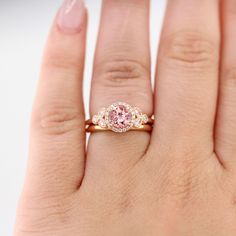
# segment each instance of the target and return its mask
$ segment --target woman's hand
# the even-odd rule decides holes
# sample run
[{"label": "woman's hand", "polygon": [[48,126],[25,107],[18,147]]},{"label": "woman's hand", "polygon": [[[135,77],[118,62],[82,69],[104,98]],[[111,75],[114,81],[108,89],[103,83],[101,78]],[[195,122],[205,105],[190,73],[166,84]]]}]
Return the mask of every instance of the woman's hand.
[{"label": "woman's hand", "polygon": [[18,210],[15,232],[15,236],[117,236],[174,236],[202,236],[209,235],[232,236],[236,235],[236,66],[236,4],[235,0],[205,0],[169,0],[163,30],[158,58],[155,95],[153,100],[150,78],[149,24],[149,0],[103,0],[102,15],[94,66],[91,95],[91,115],[97,113],[99,109],[116,101],[123,101],[140,108],[145,113],[151,116],[154,110],[156,120],[154,129],[152,133],[132,131],[122,134],[107,132],[93,133],[90,137],[88,147],[85,151],[85,133],[82,94],[82,85],[87,18],[85,8],[80,0],[67,0],[58,14],[48,39],[36,101],[33,110],[30,155],[25,185]]}]

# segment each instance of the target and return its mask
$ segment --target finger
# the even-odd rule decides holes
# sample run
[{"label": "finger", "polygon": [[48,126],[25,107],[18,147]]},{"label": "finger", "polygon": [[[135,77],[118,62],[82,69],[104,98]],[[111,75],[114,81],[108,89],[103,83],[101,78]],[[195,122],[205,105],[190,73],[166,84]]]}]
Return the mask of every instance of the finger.
[{"label": "finger", "polygon": [[84,163],[84,117],[82,97],[82,82],[85,47],[86,13],[82,0],[74,1],[67,0],[64,3],[51,30],[48,40],[44,57],[41,76],[33,112],[29,166],[26,181],[27,194],[41,196],[47,194],[47,199],[51,198],[48,194],[54,196],[62,197],[69,192],[76,189],[83,175]]},{"label": "finger", "polygon": [[[169,145],[174,149],[182,150],[186,151],[186,147],[199,149],[200,148],[212,152],[213,144],[213,129],[215,114],[217,97],[218,77],[219,43],[220,45],[219,20],[218,12],[219,10],[219,4],[217,0],[202,0],[198,1],[192,0],[170,0],[167,5],[167,9],[162,36],[157,66],[155,116],[157,121],[153,134],[151,145],[155,150],[159,144],[167,150]],[[206,146],[212,150],[205,149]]]},{"label": "finger", "polygon": [[225,167],[230,168],[236,167],[235,152],[236,154],[236,69],[235,65],[236,61],[236,31],[235,27],[236,21],[236,4],[235,0],[228,0],[222,1],[223,7],[223,36],[222,53],[221,74],[219,100],[218,113],[216,125],[216,151],[218,156],[221,160]]},{"label": "finger", "polygon": [[[152,95],[150,81],[150,63],[149,40],[149,1],[123,0],[103,0],[102,15],[95,59],[94,70],[94,74],[92,82],[91,99],[91,115],[96,114],[102,107],[106,107],[113,103],[118,101],[125,102],[133,106],[138,106],[145,114],[152,115]],[[96,133],[91,135],[89,146],[88,160],[87,164],[104,171],[106,167],[112,170],[126,167],[136,162],[144,153],[149,142],[150,134],[143,132],[139,132],[131,131],[124,134],[119,134],[110,132]],[[104,168],[97,168],[101,166]]]}]

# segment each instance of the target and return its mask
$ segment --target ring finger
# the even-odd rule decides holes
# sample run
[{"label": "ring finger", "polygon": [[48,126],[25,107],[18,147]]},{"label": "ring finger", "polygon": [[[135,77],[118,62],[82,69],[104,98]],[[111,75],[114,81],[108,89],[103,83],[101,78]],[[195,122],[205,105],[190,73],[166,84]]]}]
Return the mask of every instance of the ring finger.
[{"label": "ring finger", "polygon": [[[103,2],[100,29],[95,57],[94,68],[94,74],[92,82],[91,99],[91,115],[97,114],[102,107],[106,107],[113,103],[118,101],[125,102],[133,106],[139,107],[142,111],[148,115],[152,115],[152,95],[150,77],[150,63],[149,40],[149,0],[142,1],[126,0],[104,0]],[[134,131],[120,134],[109,132],[94,133],[91,135],[88,150],[87,171],[91,169],[99,171],[110,171],[115,172],[133,165],[145,152],[151,136],[145,132],[138,132]]]}]

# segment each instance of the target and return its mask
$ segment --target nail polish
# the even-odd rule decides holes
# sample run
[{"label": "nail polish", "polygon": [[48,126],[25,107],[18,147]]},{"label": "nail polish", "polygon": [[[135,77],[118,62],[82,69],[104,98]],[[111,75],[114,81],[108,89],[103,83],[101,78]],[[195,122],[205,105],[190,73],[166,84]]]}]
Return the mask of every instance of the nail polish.
[{"label": "nail polish", "polygon": [[85,15],[85,8],[84,1],[82,0],[64,0],[64,1],[59,11],[59,13],[57,19],[57,23],[60,30],[64,33],[68,34],[72,34],[79,33],[81,30],[83,26]]}]

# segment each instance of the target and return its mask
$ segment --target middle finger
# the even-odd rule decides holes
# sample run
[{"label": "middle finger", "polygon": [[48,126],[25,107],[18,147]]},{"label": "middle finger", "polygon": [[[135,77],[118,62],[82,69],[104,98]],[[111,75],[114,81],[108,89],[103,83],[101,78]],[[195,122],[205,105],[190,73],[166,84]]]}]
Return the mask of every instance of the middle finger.
[{"label": "middle finger", "polygon": [[156,151],[156,145],[161,143],[158,151],[162,147],[167,150],[170,145],[171,150],[186,151],[186,145],[189,150],[207,150],[208,154],[213,152],[213,130],[215,117],[218,87],[219,53],[220,40],[219,9],[219,0],[169,0],[168,2],[157,65],[157,74],[155,112],[157,119],[157,124],[153,132],[152,145]]}]

